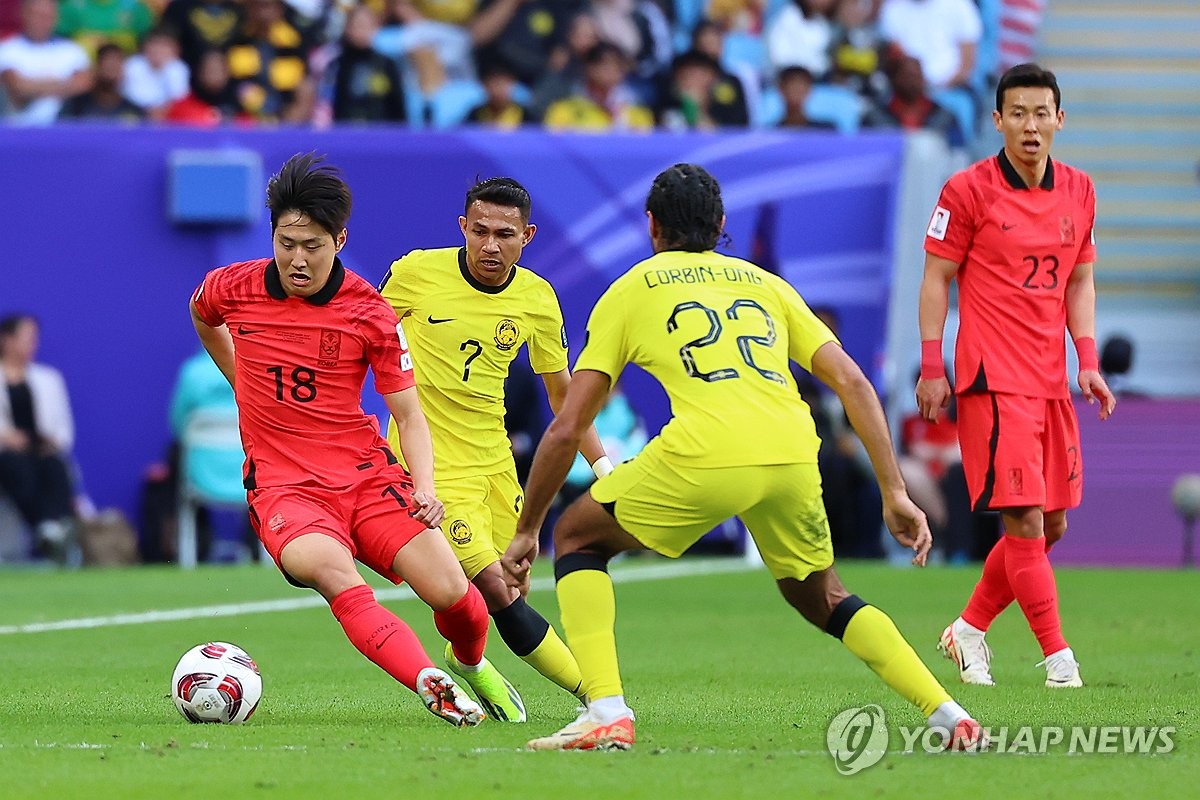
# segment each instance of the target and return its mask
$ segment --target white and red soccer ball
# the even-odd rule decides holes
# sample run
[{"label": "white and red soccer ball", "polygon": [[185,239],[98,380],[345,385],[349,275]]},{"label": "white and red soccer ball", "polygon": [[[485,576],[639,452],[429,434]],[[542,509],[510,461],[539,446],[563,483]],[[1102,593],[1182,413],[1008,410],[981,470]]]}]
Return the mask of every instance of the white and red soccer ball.
[{"label": "white and red soccer ball", "polygon": [[262,679],[256,663],[245,651],[235,645],[223,642],[209,642],[192,648],[181,657],[172,675],[171,694],[176,707],[187,720],[193,723],[214,723],[237,724],[245,722],[254,712],[262,696]]}]

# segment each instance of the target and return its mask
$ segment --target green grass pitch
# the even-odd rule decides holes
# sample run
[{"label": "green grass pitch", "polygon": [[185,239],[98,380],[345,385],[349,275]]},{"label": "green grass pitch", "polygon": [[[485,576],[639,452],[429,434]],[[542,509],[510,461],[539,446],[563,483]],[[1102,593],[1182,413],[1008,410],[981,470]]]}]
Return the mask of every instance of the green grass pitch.
[{"label": "green grass pitch", "polygon": [[[826,726],[838,711],[867,703],[880,703],[893,725],[919,725],[921,718],[831,638],[809,627],[781,601],[764,570],[737,570],[618,584],[618,635],[627,696],[638,714],[638,746],[629,753],[531,753],[521,749],[528,738],[548,733],[574,718],[574,700],[544,681],[493,638],[488,654],[524,693],[531,721],[521,726],[489,721],[476,729],[454,730],[351,648],[325,606],[268,611],[73,629],[25,633],[20,626],[62,620],[312,597],[287,586],[271,567],[208,567],[187,573],[164,567],[74,573],[0,570],[0,796],[6,798],[497,798],[771,798],[785,796],[870,797],[1194,796],[1200,707],[1200,577],[1191,572],[1061,569],[1058,574],[1064,628],[1080,660],[1086,687],[1079,691],[1045,689],[1039,651],[1016,607],[1004,613],[990,632],[996,688],[961,686],[952,665],[934,651],[938,634],[960,609],[978,574],[976,567],[899,570],[876,564],[848,563],[839,568],[847,587],[887,611],[951,693],[987,726],[1174,725],[1174,752],[1159,755],[981,754],[903,753],[896,734],[882,762],[851,777],[839,776],[825,747]],[[169,702],[168,685],[176,658],[191,645],[210,640],[234,641],[255,656],[264,674],[264,701],[250,722],[240,727],[188,725]],[[428,611],[415,600],[391,599],[386,603],[414,626],[433,655],[442,650]],[[618,578],[662,567],[663,560],[638,558],[613,565]],[[533,592],[532,603],[557,623],[552,591]],[[540,585],[548,586],[548,564],[539,564]]]}]

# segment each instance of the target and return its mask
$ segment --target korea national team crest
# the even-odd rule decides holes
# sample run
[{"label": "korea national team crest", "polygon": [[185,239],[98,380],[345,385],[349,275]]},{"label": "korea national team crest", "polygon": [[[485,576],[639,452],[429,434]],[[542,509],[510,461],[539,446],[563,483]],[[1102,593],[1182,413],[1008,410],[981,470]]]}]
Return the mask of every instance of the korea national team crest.
[{"label": "korea national team crest", "polygon": [[323,329],[320,338],[318,364],[324,367],[329,367],[336,366],[340,354],[341,332],[335,330]]},{"label": "korea national team crest", "polygon": [[1060,218],[1060,234],[1062,246],[1071,247],[1075,246],[1075,228],[1072,216],[1065,216]]},{"label": "korea national team crest", "polygon": [[496,346],[503,351],[508,351],[519,344],[519,330],[515,322],[510,319],[506,318],[500,321],[496,326],[494,339]]}]

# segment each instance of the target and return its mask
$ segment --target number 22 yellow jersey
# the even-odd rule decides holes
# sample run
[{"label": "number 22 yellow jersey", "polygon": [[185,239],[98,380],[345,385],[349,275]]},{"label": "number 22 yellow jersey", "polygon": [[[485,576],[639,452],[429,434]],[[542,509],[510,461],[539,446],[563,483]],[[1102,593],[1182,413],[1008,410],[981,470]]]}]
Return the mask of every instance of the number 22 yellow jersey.
[{"label": "number 22 yellow jersey", "polygon": [[664,251],[633,266],[613,283],[595,305],[588,322],[587,339],[574,369],[604,372],[615,382],[628,362],[639,365],[660,381],[671,402],[672,418],[646,450],[688,460],[695,468],[816,462],[819,444],[810,410],[800,396],[789,368],[789,358],[809,370],[817,348],[837,339],[786,281],[747,261],[712,252]]},{"label": "number 22 yellow jersey", "polygon": [[[380,289],[400,318],[413,358],[418,394],[432,433],[437,480],[492,474],[512,466],[511,449],[504,426],[504,382],[514,359],[524,345],[528,345],[531,368],[539,374],[560,371],[568,366],[567,341],[558,299],[549,282],[518,264],[504,286],[489,286],[476,281],[468,270],[464,248],[415,250],[394,262]],[[389,424],[388,441],[399,456],[398,437],[394,422]]]}]

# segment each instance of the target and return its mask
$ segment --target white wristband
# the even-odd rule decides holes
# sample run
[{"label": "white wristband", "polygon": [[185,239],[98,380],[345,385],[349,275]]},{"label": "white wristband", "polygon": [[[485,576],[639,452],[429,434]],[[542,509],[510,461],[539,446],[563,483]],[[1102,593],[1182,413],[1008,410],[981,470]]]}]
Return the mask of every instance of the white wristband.
[{"label": "white wristband", "polygon": [[601,478],[613,471],[613,464],[608,456],[602,456],[591,465],[596,477]]}]

